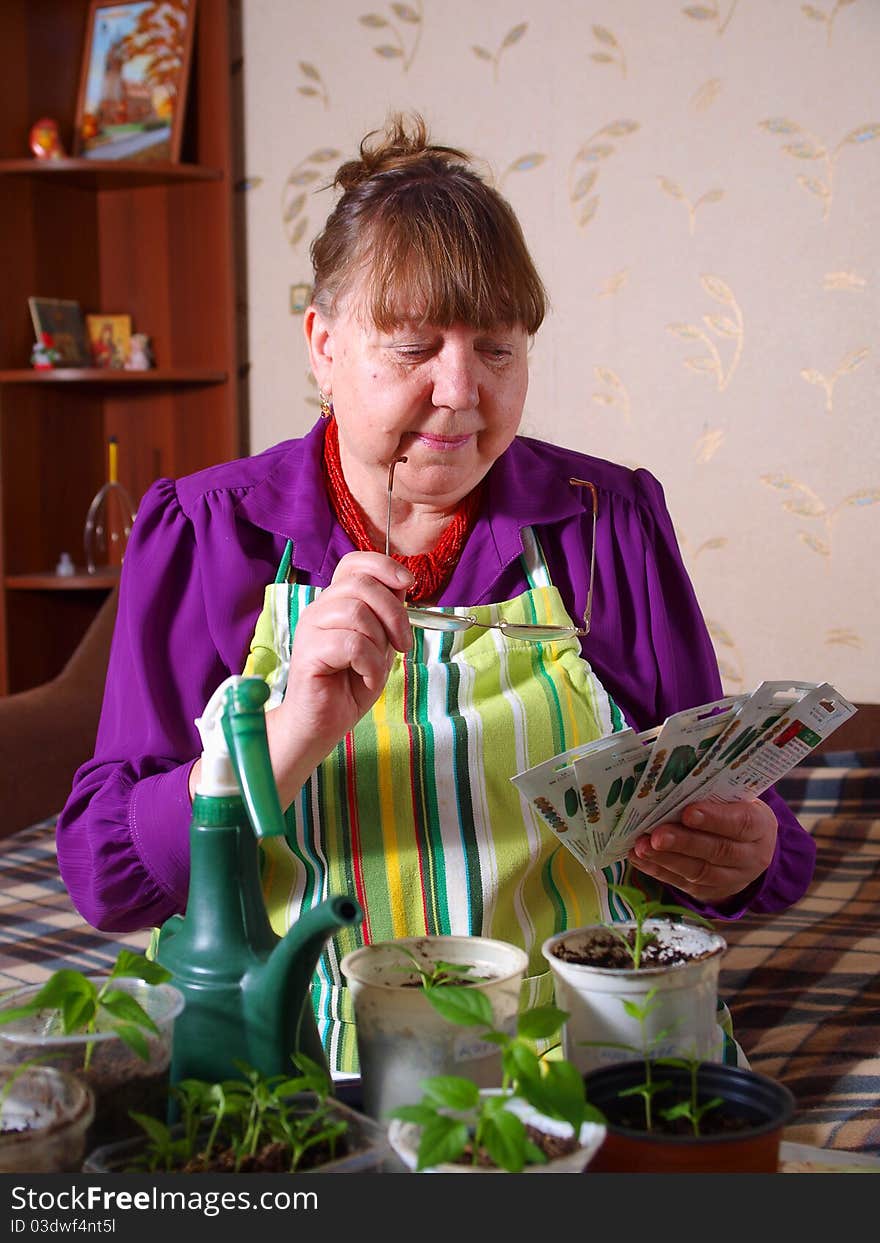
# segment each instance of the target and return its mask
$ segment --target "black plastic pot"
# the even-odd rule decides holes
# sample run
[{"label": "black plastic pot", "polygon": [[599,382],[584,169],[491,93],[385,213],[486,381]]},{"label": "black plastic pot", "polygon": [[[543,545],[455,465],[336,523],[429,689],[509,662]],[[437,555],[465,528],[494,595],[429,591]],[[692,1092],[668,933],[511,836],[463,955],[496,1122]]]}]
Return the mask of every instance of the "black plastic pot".
[{"label": "black plastic pot", "polygon": [[[645,1062],[638,1060],[618,1063],[584,1074],[588,1100],[605,1114],[608,1132],[602,1146],[590,1164],[590,1172],[776,1173],[783,1129],[795,1112],[795,1098],[785,1086],[756,1072],[719,1063],[701,1062],[698,1071],[698,1099],[701,1103],[716,1096],[723,1103],[707,1113],[702,1120],[702,1135],[670,1133],[656,1127],[646,1132],[641,1123],[641,1097],[622,1097],[619,1093],[645,1081]],[[654,1118],[659,1120],[661,1111],[690,1097],[690,1072],[687,1068],[653,1063],[653,1079],[670,1084],[653,1097]]]}]

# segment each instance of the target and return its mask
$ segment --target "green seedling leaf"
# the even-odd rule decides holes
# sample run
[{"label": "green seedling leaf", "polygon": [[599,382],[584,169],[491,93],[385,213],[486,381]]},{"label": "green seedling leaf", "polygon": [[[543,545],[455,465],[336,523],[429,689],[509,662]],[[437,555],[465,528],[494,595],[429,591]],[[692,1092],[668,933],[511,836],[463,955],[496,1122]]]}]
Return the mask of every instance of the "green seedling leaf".
[{"label": "green seedling leaf", "polygon": [[171,1129],[157,1118],[134,1111],[129,1111],[129,1115],[147,1134],[155,1144],[164,1146],[171,1143]]},{"label": "green seedling leaf", "polygon": [[129,1024],[134,1024],[144,1028],[155,1034],[159,1034],[159,1029],[155,1022],[142,1006],[132,995],[121,990],[110,990],[100,996],[100,1002],[103,1009],[116,1018]]},{"label": "green seedling leaf", "polygon": [[172,980],[172,973],[157,962],[146,958],[142,955],[122,948],[110,973],[110,979],[121,977],[137,978],[151,984],[158,984]]},{"label": "green seedling leaf", "polygon": [[502,1062],[504,1073],[510,1080],[515,1081],[526,1078],[536,1078],[540,1076],[541,1070],[539,1058],[532,1047],[522,1042],[515,1040],[502,1052]]},{"label": "green seedling leaf", "polygon": [[440,1106],[459,1111],[465,1111],[475,1108],[479,1100],[479,1090],[473,1082],[462,1077],[452,1076],[435,1076],[422,1081],[422,1085],[426,1100],[436,1106]]},{"label": "green seedling leaf", "polygon": [[429,1002],[440,1015],[449,1021],[464,1026],[490,1026],[494,1023],[491,1005],[486,995],[477,989],[461,986],[426,987],[425,994]]},{"label": "green seedling leaf", "polygon": [[96,996],[78,992],[64,998],[61,1007],[62,1026],[65,1034],[69,1034],[87,1030],[92,1023],[97,1013],[98,1008]]},{"label": "green seedling leaf", "polygon": [[563,1023],[568,1017],[568,1012],[551,1005],[538,1007],[520,1014],[517,1024],[517,1035],[533,1040],[549,1039],[557,1035],[561,1030]]},{"label": "green seedling leaf", "polygon": [[579,1071],[569,1062],[560,1060],[548,1060],[545,1064],[545,1074],[539,1079],[528,1083],[525,1090],[525,1097],[532,1106],[549,1117],[559,1118],[569,1123],[577,1135],[585,1118],[588,1109],[583,1078]]},{"label": "green seedling leaf", "polygon": [[467,1126],[462,1122],[438,1113],[423,1125],[418,1149],[417,1170],[421,1171],[432,1166],[457,1160],[465,1150],[469,1136]]},{"label": "green seedling leaf", "polygon": [[[500,1167],[514,1173],[520,1173],[526,1163],[528,1141],[524,1123],[519,1117],[508,1110],[502,1109],[493,1114],[487,1121],[479,1136],[493,1161]],[[540,1153],[539,1161],[546,1161],[544,1154]]]},{"label": "green seedling leaf", "polygon": [[150,1051],[148,1042],[142,1031],[138,1027],[127,1024],[121,1024],[114,1029],[120,1039],[129,1047],[145,1062],[150,1062]]}]

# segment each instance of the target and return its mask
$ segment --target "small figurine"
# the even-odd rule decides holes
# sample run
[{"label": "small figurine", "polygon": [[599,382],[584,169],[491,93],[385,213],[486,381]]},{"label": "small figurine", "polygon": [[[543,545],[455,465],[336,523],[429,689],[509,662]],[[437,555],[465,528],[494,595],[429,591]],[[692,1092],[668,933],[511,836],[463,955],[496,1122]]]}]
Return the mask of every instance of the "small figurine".
[{"label": "small figurine", "polygon": [[125,363],[125,369],[135,371],[152,369],[153,363],[149,336],[142,333],[133,333],[130,339],[128,357]]},{"label": "small figurine", "polygon": [[42,118],[33,125],[30,131],[29,138],[30,149],[38,159],[62,159],[66,154],[60,140],[57,122],[51,118]]},{"label": "small figurine", "polygon": [[32,368],[40,370],[53,369],[61,358],[60,352],[55,348],[52,336],[47,331],[40,334],[40,340],[33,345],[30,358]]}]

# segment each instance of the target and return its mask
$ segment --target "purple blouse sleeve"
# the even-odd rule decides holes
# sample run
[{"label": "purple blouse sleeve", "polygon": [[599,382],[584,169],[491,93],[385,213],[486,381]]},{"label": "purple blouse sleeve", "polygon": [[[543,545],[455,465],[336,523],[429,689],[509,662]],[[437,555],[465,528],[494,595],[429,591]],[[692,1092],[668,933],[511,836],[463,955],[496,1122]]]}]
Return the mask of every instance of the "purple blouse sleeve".
[{"label": "purple blouse sleeve", "polygon": [[[650,633],[659,672],[655,718],[650,724],[659,724],[672,712],[711,701],[722,694],[717,662],[708,631],[684,565],[659,482],[646,471],[636,471],[636,477],[647,504],[639,508],[644,529],[645,569]],[[735,919],[747,912],[772,913],[786,909],[803,896],[813,876],[816,844],[779,795],[772,788],[762,796],[777,816],[778,832],[774,856],[765,874],[748,889],[724,905],[723,909],[701,904],[676,890],[676,899],[710,918]]]},{"label": "purple blouse sleeve", "polygon": [[[189,868],[189,770],[201,750],[195,721],[213,690],[229,674],[211,643],[192,525],[179,505],[173,480],[158,480],[144,496],[127,548],[120,585],[120,597],[94,757],[78,770],[56,828],[60,872],[77,911],[92,925],[105,931],[131,931],[157,924],[185,907]],[[195,634],[209,641],[192,642]]]}]

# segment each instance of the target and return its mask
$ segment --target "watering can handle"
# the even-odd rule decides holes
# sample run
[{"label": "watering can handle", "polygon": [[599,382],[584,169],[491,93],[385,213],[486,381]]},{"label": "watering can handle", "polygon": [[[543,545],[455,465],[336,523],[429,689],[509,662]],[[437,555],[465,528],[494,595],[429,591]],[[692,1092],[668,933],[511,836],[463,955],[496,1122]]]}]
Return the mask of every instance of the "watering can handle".
[{"label": "watering can handle", "polygon": [[253,830],[259,838],[285,834],[285,825],[269,754],[264,705],[269,696],[269,688],[262,679],[255,677],[235,679],[226,689],[221,723],[232,763]]}]

